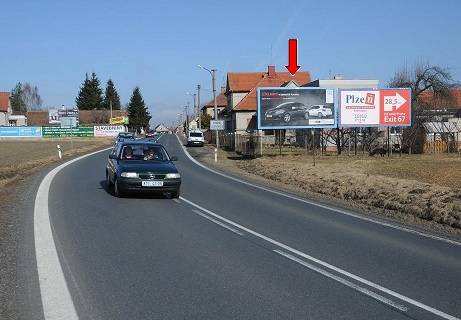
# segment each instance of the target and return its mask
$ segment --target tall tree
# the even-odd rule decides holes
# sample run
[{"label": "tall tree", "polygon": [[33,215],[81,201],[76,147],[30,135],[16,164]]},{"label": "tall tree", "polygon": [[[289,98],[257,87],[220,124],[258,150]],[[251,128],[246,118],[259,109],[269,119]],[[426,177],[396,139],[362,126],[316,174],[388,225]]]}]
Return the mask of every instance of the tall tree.
[{"label": "tall tree", "polygon": [[42,104],[42,100],[40,95],[38,91],[38,87],[37,86],[33,86],[26,82],[22,88],[22,92],[21,93],[22,99],[26,106],[27,111],[28,110],[36,110],[41,108]]},{"label": "tall tree", "polygon": [[76,104],[78,109],[83,110],[88,110],[99,109],[103,108],[103,104],[102,89],[100,88],[100,84],[99,80],[94,72],[93,72],[90,79],[86,73],[85,81],[83,82],[78,95],[76,99]]},{"label": "tall tree", "polygon": [[146,106],[140,91],[140,87],[135,87],[131,96],[127,111],[128,111],[128,115],[129,119],[130,127],[140,133],[141,128],[148,128],[151,117],[147,107]]},{"label": "tall tree", "polygon": [[14,113],[19,113],[26,112],[27,110],[26,105],[23,99],[23,88],[21,82],[18,82],[11,92],[10,101],[11,106]]},{"label": "tall tree", "polygon": [[110,103],[112,103],[112,109],[115,110],[120,110],[121,108],[120,98],[113,82],[111,79],[109,79],[106,86],[104,98],[103,105],[105,109],[110,109]]},{"label": "tall tree", "polygon": [[86,72],[85,77],[85,79],[80,88],[78,95],[75,100],[76,104],[76,107],[80,110],[86,110],[90,109],[89,100],[90,93],[89,92],[89,82],[88,75]]}]

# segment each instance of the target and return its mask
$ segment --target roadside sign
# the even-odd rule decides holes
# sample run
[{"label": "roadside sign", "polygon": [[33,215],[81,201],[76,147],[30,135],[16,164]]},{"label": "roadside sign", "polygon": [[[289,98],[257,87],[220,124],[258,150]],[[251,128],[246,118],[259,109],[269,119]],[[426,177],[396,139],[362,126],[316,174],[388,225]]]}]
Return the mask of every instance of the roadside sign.
[{"label": "roadside sign", "polygon": [[124,126],[120,125],[101,125],[99,126],[94,126],[94,136],[97,137],[114,137],[118,135],[118,133],[123,132],[125,131]]},{"label": "roadside sign", "polygon": [[41,127],[27,127],[23,126],[17,127],[4,127],[0,126],[0,138],[38,138],[42,136],[42,132]]},{"label": "roadside sign", "polygon": [[210,130],[225,130],[225,121],[223,120],[210,120]]},{"label": "roadside sign", "polygon": [[257,111],[258,129],[286,129],[319,128],[331,128],[336,126],[336,107],[335,90],[328,88],[306,87],[297,87],[293,88],[285,87],[262,87],[257,89],[257,97],[258,106]]},{"label": "roadside sign", "polygon": [[339,122],[341,127],[359,127],[382,126],[411,126],[411,93],[410,89],[394,89],[366,90],[354,89],[352,90],[340,90],[340,118]]},{"label": "roadside sign", "polygon": [[380,124],[387,126],[407,126],[411,125],[411,91],[408,89],[385,89],[381,91],[381,104],[382,106],[380,114]]},{"label": "roadside sign", "polygon": [[51,127],[42,127],[42,136],[45,137],[53,138],[60,137],[93,137],[94,135],[94,127],[81,127],[71,128]]},{"label": "roadside sign", "polygon": [[118,117],[114,117],[110,119],[110,124],[116,125],[121,124],[129,124],[129,120],[127,116],[120,116]]}]

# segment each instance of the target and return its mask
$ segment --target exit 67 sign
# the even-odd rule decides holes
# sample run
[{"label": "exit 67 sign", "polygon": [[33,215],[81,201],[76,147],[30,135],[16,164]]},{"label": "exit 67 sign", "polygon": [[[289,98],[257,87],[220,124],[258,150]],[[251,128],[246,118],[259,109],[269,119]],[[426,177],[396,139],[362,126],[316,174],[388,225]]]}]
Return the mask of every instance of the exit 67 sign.
[{"label": "exit 67 sign", "polygon": [[411,89],[381,89],[380,92],[380,125],[387,126],[411,126]]},{"label": "exit 67 sign", "polygon": [[340,90],[340,126],[347,127],[391,126],[411,126],[411,89],[395,89],[365,90],[357,89],[355,90]]}]

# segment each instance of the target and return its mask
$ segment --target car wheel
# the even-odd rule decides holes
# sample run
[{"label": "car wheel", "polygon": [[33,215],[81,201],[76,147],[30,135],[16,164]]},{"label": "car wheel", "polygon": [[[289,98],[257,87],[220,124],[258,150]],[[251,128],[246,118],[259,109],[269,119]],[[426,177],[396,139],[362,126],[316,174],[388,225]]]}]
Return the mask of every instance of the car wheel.
[{"label": "car wheel", "polygon": [[171,192],[171,198],[179,198],[180,194],[180,190],[178,187],[176,190]]},{"label": "car wheel", "polygon": [[123,197],[123,193],[121,191],[119,187],[119,183],[117,178],[115,178],[114,181],[114,195],[117,197]]},{"label": "car wheel", "polygon": [[319,119],[320,118],[324,117],[323,116],[323,115],[320,111],[318,114]]},{"label": "car wheel", "polygon": [[111,189],[113,186],[113,184],[110,179],[108,172],[106,170],[106,183],[108,188]]},{"label": "car wheel", "polygon": [[290,123],[291,117],[289,113],[285,113],[283,117],[284,122],[288,123],[289,121]]}]

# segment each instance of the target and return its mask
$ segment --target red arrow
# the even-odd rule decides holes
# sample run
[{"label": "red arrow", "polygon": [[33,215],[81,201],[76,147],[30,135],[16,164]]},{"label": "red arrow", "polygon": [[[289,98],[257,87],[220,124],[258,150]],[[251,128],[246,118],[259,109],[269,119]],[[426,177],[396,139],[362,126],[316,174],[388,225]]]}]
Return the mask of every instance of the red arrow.
[{"label": "red arrow", "polygon": [[288,42],[288,64],[289,65],[285,66],[292,75],[293,75],[297,72],[300,67],[298,64],[297,57],[297,39],[289,39]]}]

